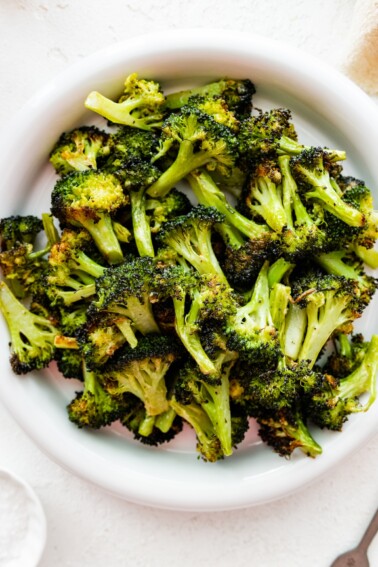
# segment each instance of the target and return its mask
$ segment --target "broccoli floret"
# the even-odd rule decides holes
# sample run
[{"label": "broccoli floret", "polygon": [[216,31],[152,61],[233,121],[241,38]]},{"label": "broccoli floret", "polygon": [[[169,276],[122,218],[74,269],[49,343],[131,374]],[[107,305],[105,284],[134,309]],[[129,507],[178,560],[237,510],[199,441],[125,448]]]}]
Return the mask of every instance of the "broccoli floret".
[{"label": "broccoli floret", "polygon": [[275,232],[280,233],[287,224],[286,213],[283,204],[282,188],[281,183],[282,179],[281,172],[274,162],[269,161],[265,161],[259,163],[252,175],[247,186],[244,188],[244,198],[251,215],[257,218],[262,218]]},{"label": "broccoli floret", "polygon": [[33,215],[28,215],[24,216],[16,215],[0,219],[0,233],[1,251],[11,250],[13,248],[22,244],[29,244],[33,245],[37,236],[43,229],[43,223],[41,219]]},{"label": "broccoli floret", "polygon": [[129,126],[120,126],[116,132],[111,134],[109,139],[110,153],[104,167],[108,170],[115,172],[131,161],[136,159],[151,162],[158,150],[159,138],[156,132],[137,129]]},{"label": "broccoli floret", "polygon": [[83,357],[81,353],[77,350],[73,349],[57,348],[55,352],[54,359],[56,361],[59,372],[67,379],[76,379],[84,382],[83,361]]},{"label": "broccoli floret", "polygon": [[342,333],[338,333],[333,339],[334,346],[334,350],[327,359],[323,367],[323,373],[332,375],[337,379],[345,378],[349,374],[354,371],[357,366],[362,362],[370,342],[365,341],[363,335],[358,333],[352,335],[350,340],[348,336]]},{"label": "broccoli floret", "polygon": [[305,150],[295,158],[291,158],[290,165],[293,175],[298,183],[298,187],[304,195],[306,199],[320,202],[323,208],[350,226],[355,227],[363,227],[366,223],[366,217],[364,213],[346,202],[342,197],[342,193],[335,180],[331,177],[327,168],[328,164],[327,161],[328,157],[323,148],[312,148],[308,150]]},{"label": "broccoli floret", "polygon": [[64,132],[57,141],[50,154],[50,162],[58,174],[65,175],[73,171],[83,171],[89,169],[98,169],[110,153],[109,140],[109,134],[94,126],[83,126],[67,132]]},{"label": "broccoli floret", "polygon": [[174,161],[147,191],[152,197],[163,197],[181,180],[185,178],[190,172],[204,166],[211,171],[218,170],[225,176],[230,175],[236,164],[238,153],[238,143],[235,134],[227,127],[217,122],[210,115],[190,106],[184,106],[179,112],[168,117],[162,128],[162,145],[168,149],[177,148],[177,154]]},{"label": "broccoli floret", "polygon": [[121,423],[134,434],[134,438],[146,445],[153,446],[157,446],[163,443],[171,441],[183,428],[183,423],[181,419],[171,407],[161,414],[154,416],[148,415],[143,403],[134,396],[130,395],[129,407],[122,411]]},{"label": "broccoli floret", "polygon": [[112,264],[118,263],[123,260],[123,256],[119,241],[116,237],[112,224],[112,216],[127,204],[128,200],[118,179],[113,174],[99,171],[89,170],[81,172],[74,172],[64,177],[57,182],[52,192],[52,201],[51,210],[54,216],[61,222],[62,226],[72,226],[86,229],[91,235],[97,247],[106,260]]},{"label": "broccoli floret", "polygon": [[268,412],[263,416],[257,419],[259,426],[259,434],[263,442],[272,447],[275,452],[284,457],[290,457],[295,449],[299,448],[303,453],[310,457],[314,458],[322,453],[322,449],[312,436],[305,422],[301,409],[296,405],[290,408],[285,408],[277,412]]},{"label": "broccoli floret", "polygon": [[236,117],[240,120],[249,116],[252,109],[252,98],[255,93],[255,88],[252,82],[248,79],[244,80],[222,79],[222,80],[191,89],[172,93],[167,95],[165,105],[167,109],[174,110],[181,108],[189,102],[194,97],[199,96],[209,100],[216,99],[224,100],[230,110],[234,112]]},{"label": "broccoli floret", "polygon": [[158,236],[158,241],[162,244],[171,248],[181,256],[201,274],[212,274],[217,275],[225,284],[227,282],[213,249],[212,244],[212,231],[215,225],[224,221],[224,216],[213,207],[206,207],[199,205],[192,208],[188,214],[180,216],[164,224]]},{"label": "broccoli floret", "polygon": [[76,335],[79,347],[88,368],[92,370],[103,366],[114,354],[117,350],[127,342],[134,349],[138,343],[137,339],[132,328],[132,323],[129,318],[113,313],[102,313],[97,316],[90,317],[86,324],[77,330]]},{"label": "broccoli floret", "polygon": [[96,278],[104,274],[106,268],[98,263],[89,256],[88,253],[93,253],[93,241],[89,233],[83,229],[77,231],[67,228],[62,231],[60,239],[57,243],[52,246],[48,260],[49,270],[47,277],[48,284],[51,284],[74,289],[80,289],[83,283],[93,283]]},{"label": "broccoli floret", "polygon": [[84,383],[84,387],[83,391],[77,393],[75,398],[67,405],[68,418],[80,428],[84,428],[98,429],[110,424],[119,418],[120,412],[122,405],[119,397],[110,395],[102,386],[99,375],[95,371],[90,371],[84,366],[83,373]]},{"label": "broccoli floret", "polygon": [[0,309],[3,314],[9,330],[12,353],[10,360],[11,367],[16,374],[24,374],[34,370],[46,367],[53,358],[54,354],[54,338],[60,332],[48,318],[33,313],[26,308],[22,304],[14,295],[6,284],[0,280]]},{"label": "broccoli floret", "polygon": [[353,252],[348,252],[348,250],[338,250],[332,252],[322,253],[315,256],[315,261],[329,274],[344,277],[348,279],[356,280],[358,283],[361,295],[361,301],[363,301],[365,305],[369,304],[378,286],[378,280],[372,276],[368,275],[364,270],[363,264]]},{"label": "broccoli floret", "polygon": [[192,206],[186,194],[176,189],[172,189],[169,194],[162,198],[161,199],[147,198],[145,204],[147,215],[149,216],[151,233],[154,234],[158,233],[162,227],[164,223],[179,216],[185,215],[190,212]]},{"label": "broccoli floret", "polygon": [[[29,295],[43,294],[45,285],[44,279],[47,267],[46,255],[57,238],[57,234],[50,215],[44,213],[41,220],[33,216],[23,217],[19,216],[9,217],[2,220],[2,250],[0,254],[0,266],[4,276],[13,293],[19,298],[24,298]],[[42,248],[37,249],[35,240],[37,236],[43,230],[47,241]]]},{"label": "broccoli floret", "polygon": [[165,99],[158,83],[150,80],[139,79],[135,72],[126,78],[123,93],[117,103],[95,91],[91,92],[85,100],[85,107],[99,114],[114,123],[133,127],[145,130],[149,130],[161,127],[163,118],[163,107]]},{"label": "broccoli floret", "polygon": [[140,339],[136,348],[132,349],[128,346],[122,347],[103,369],[103,374],[106,385],[107,391],[113,394],[131,393],[143,402],[148,416],[156,416],[168,410],[166,375],[174,361],[180,357],[182,351],[180,345],[170,337],[158,335],[153,335]]},{"label": "broccoli floret", "polygon": [[216,276],[205,275],[201,276],[192,270],[185,269],[181,266],[170,266],[162,269],[157,275],[155,281],[155,293],[158,301],[172,299],[175,316],[175,329],[178,336],[187,350],[197,363],[203,374],[215,375],[219,372],[215,363],[205,351],[201,339],[201,330],[205,323],[209,321],[213,324],[224,321],[233,305],[230,296],[230,289]]},{"label": "broccoli floret", "polygon": [[285,327],[285,354],[295,361],[307,360],[311,368],[315,363],[319,355],[333,333],[343,328],[349,329],[354,320],[360,317],[364,306],[361,300],[361,293],[357,281],[340,276],[324,275],[317,273],[310,272],[292,282],[292,292],[293,302],[289,307]]},{"label": "broccoli floret", "polygon": [[160,332],[159,328],[154,318],[151,304],[153,283],[156,276],[155,264],[151,258],[146,257],[131,259],[118,266],[108,268],[105,274],[96,280],[97,297],[90,305],[88,309],[88,317],[95,317],[105,313],[110,313],[127,318],[131,322],[132,330],[144,334],[156,334]]},{"label": "broccoli floret", "polygon": [[270,296],[268,276],[269,262],[265,262],[259,273],[256,281],[251,293],[250,299],[243,305],[237,305],[235,311],[228,319],[225,331],[228,338],[227,345],[230,350],[238,352],[241,359],[254,363],[258,362],[268,364],[273,360],[276,360],[279,352],[279,345],[277,331],[273,324],[270,308]]},{"label": "broccoli floret", "polygon": [[[378,336],[374,335],[371,339],[360,364],[347,376],[339,380],[329,375],[327,382],[327,387],[320,390],[316,390],[312,396],[308,399],[307,406],[308,415],[318,426],[334,430],[340,431],[344,423],[347,419],[349,415],[356,412],[367,411],[375,400],[376,396],[376,379],[378,368]],[[359,400],[360,396],[365,393],[369,394],[368,400],[362,405]]]},{"label": "broccoli floret", "polygon": [[[200,407],[210,420],[215,436],[219,441],[223,457],[231,455],[233,446],[231,416],[229,389],[229,377],[230,371],[235,361],[235,356],[230,356],[226,353],[219,358],[219,367],[220,371],[217,379],[209,381],[207,376],[203,375],[199,370],[197,365],[193,362],[187,363],[180,371],[174,385],[174,398],[177,403],[170,404],[180,416],[187,408],[182,409],[182,405],[194,404]],[[201,443],[199,445],[201,449]]]}]

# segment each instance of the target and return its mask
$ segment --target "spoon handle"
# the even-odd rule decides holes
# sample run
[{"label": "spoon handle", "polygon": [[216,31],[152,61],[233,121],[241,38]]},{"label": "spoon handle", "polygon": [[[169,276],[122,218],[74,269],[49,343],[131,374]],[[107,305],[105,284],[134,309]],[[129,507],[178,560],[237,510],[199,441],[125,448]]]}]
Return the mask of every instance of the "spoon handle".
[{"label": "spoon handle", "polygon": [[362,538],[357,548],[367,551],[368,548],[371,542],[376,534],[378,530],[378,509],[377,509]]}]

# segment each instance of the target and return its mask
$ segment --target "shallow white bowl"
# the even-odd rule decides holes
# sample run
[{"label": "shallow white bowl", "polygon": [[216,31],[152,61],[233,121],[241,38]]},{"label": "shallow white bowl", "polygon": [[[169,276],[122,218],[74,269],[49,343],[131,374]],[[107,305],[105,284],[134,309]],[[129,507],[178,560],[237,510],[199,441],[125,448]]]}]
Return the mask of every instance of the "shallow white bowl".
[{"label": "shallow white bowl", "polygon": [[[256,84],[255,105],[259,107],[287,106],[292,109],[302,142],[344,148],[348,155],[346,172],[362,178],[373,188],[378,185],[377,151],[378,143],[378,114],[376,106],[362,91],[339,73],[309,56],[267,39],[223,31],[180,30],[141,37],[113,46],[84,60],[55,79],[14,118],[0,140],[0,172],[1,216],[18,213],[40,213],[49,209],[51,189],[55,179],[46,157],[60,133],[80,124],[99,122],[84,109],[83,102],[92,89],[110,96],[120,93],[125,75],[135,71],[142,77],[157,79],[166,91],[202,83],[222,77],[249,78]],[[231,458],[215,464],[204,463],[196,457],[194,435],[187,429],[171,443],[158,448],[149,448],[135,442],[117,425],[94,433],[80,430],[68,421],[65,407],[79,387],[77,382],[61,379],[53,368],[31,376],[17,377],[9,370],[6,326],[1,321],[0,332],[2,378],[0,382],[0,396],[23,429],[43,450],[64,467],[118,496],[143,504],[181,510],[216,510],[237,508],[258,504],[284,496],[314,480],[350,454],[378,430],[378,413],[375,405],[367,414],[353,416],[346,425],[343,433],[315,432],[316,438],[323,448],[323,455],[312,461],[300,453],[285,461],[260,443],[256,431],[252,429],[247,439]],[[366,337],[378,331],[378,326],[374,316],[374,303],[363,316],[362,328]]]}]

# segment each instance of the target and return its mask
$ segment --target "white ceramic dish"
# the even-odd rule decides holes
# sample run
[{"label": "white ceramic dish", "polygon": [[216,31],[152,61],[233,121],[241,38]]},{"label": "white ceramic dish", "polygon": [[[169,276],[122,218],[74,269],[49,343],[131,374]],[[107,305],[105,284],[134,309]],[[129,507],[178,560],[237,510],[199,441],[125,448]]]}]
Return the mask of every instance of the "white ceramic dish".
[{"label": "white ceramic dish", "polygon": [[[45,156],[60,133],[80,124],[96,122],[93,115],[84,110],[83,102],[90,90],[98,90],[111,97],[120,91],[124,77],[131,72],[160,81],[165,90],[202,83],[225,76],[251,79],[258,89],[254,105],[263,107],[286,106],[292,109],[303,142],[345,148],[348,154],[347,172],[364,179],[371,187],[378,187],[378,171],[375,150],[378,146],[378,111],[373,102],[359,89],[337,72],[314,59],[268,39],[221,31],[181,30],[138,38],[109,48],[88,58],[55,79],[13,119],[0,140],[0,155],[2,216],[17,213],[41,212],[49,208],[49,194],[55,178]],[[375,406],[366,414],[353,416],[341,434],[316,431],[316,438],[323,448],[323,455],[313,460],[296,453],[290,461],[282,459],[260,443],[254,429],[232,458],[211,465],[197,459],[192,432],[187,430],[171,443],[158,449],[146,447],[135,442],[117,426],[93,433],[79,430],[67,420],[65,407],[78,387],[77,383],[59,378],[53,368],[31,376],[17,377],[9,370],[6,327],[0,322],[1,398],[28,435],[51,457],[69,470],[119,496],[138,503],[180,510],[216,510],[237,508],[258,504],[284,496],[313,480],[358,448],[377,431],[378,413]],[[373,304],[364,315],[363,328],[366,338],[378,330]]]},{"label": "white ceramic dish", "polygon": [[46,517],[40,501],[37,495],[30,485],[9,470],[0,469],[0,566],[5,567],[36,567],[40,562],[46,543]]}]

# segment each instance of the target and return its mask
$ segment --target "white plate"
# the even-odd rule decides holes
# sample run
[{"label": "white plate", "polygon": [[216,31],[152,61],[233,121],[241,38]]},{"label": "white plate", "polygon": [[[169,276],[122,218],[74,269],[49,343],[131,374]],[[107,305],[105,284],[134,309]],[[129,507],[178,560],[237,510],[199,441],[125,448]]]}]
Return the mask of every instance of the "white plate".
[{"label": "white plate", "polygon": [[[49,209],[49,197],[55,179],[46,157],[60,133],[80,124],[95,122],[93,115],[84,110],[83,101],[92,89],[111,96],[120,92],[125,75],[137,71],[141,77],[158,79],[166,90],[205,82],[225,76],[251,79],[257,87],[255,104],[262,107],[283,106],[291,107],[302,141],[343,148],[348,152],[347,172],[363,179],[372,187],[377,187],[378,112],[373,102],[358,88],[339,73],[316,60],[285,46],[263,38],[223,31],[181,30],[142,37],[113,46],[82,61],[54,80],[14,118],[0,140],[0,172],[1,216],[18,213],[39,213]],[[187,429],[171,443],[159,448],[149,448],[135,442],[122,429],[115,426],[99,432],[81,431],[68,421],[65,407],[78,387],[77,382],[61,379],[53,368],[31,376],[17,377],[9,370],[6,327],[0,322],[1,398],[28,435],[53,459],[78,475],[119,496],[135,502],[166,508],[186,510],[222,510],[254,505],[284,496],[318,477],[359,447],[377,431],[378,414],[376,405],[366,414],[353,416],[346,425],[343,433],[332,433],[316,430],[316,438],[323,448],[323,454],[314,460],[296,453],[291,460],[282,459],[260,443],[254,428],[240,449],[230,458],[215,464],[204,463],[196,457],[194,435]],[[363,330],[366,337],[378,331],[373,304],[363,317]]]}]

